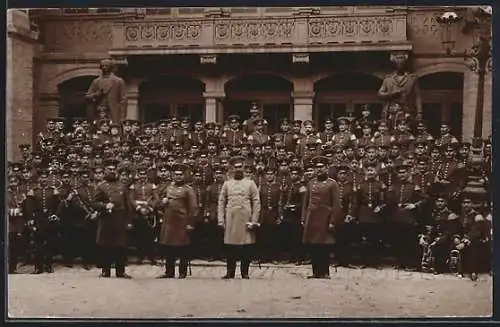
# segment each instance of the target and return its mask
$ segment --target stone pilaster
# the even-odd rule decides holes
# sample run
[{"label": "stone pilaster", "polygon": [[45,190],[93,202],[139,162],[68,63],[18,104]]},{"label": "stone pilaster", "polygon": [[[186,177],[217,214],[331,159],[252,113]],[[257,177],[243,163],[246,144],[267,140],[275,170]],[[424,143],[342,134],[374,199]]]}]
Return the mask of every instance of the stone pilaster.
[{"label": "stone pilaster", "polygon": [[477,92],[478,79],[478,75],[470,70],[466,70],[464,74],[463,103],[463,108],[462,127],[463,141],[471,141],[473,136],[475,116],[475,111]]},{"label": "stone pilaster", "polygon": [[313,119],[313,113],[314,91],[295,91],[292,93],[294,104],[293,119],[300,120],[304,121]]},{"label": "stone pilaster", "polygon": [[131,81],[127,86],[127,102],[126,117],[127,119],[131,119],[138,120],[140,116],[139,103],[139,82],[137,81]]},{"label": "stone pilaster", "polygon": [[10,9],[7,13],[7,49],[6,98],[7,140],[6,144],[7,160],[16,160],[20,159],[20,155],[18,146],[23,143],[32,144],[33,140],[34,92],[33,87],[34,83],[33,79],[34,59],[36,51],[38,32],[32,30],[30,20],[28,15],[25,11]]},{"label": "stone pilaster", "polygon": [[217,122],[218,114],[219,111],[221,111],[217,109],[220,108],[222,100],[225,96],[224,92],[205,92],[203,95],[205,99],[205,121],[208,122]]},{"label": "stone pilaster", "polygon": [[483,129],[482,133],[483,137],[487,137],[492,134],[492,95],[492,73],[488,72],[485,77],[485,87],[483,117]]}]

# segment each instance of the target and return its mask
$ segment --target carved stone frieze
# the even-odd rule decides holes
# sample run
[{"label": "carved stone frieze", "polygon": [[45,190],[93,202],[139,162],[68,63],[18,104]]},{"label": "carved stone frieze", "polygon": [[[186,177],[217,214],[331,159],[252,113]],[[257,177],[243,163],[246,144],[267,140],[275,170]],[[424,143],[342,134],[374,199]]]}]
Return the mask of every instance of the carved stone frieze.
[{"label": "carved stone frieze", "polygon": [[149,23],[136,23],[130,24],[125,27],[125,37],[127,42],[152,41],[165,41],[170,40],[174,41],[179,40],[190,40],[195,41],[201,38],[202,30],[202,23],[193,21],[185,22],[171,22]]},{"label": "carved stone frieze", "polygon": [[218,43],[228,41],[232,43],[245,42],[253,43],[270,42],[274,42],[278,41],[287,42],[292,38],[295,25],[295,21],[292,19],[269,19],[265,20],[257,19],[255,20],[221,20],[215,23],[215,41]]},{"label": "carved stone frieze", "polygon": [[158,51],[187,51],[193,53],[199,53],[199,49],[204,48],[204,53],[217,51],[217,49],[237,47],[243,49],[263,46],[282,45],[301,47],[307,47],[311,44],[339,43],[406,42],[406,14],[382,14],[377,16],[360,15],[342,16],[308,16],[249,18],[173,19],[157,20],[148,20],[119,23],[114,26],[113,48],[119,53],[130,47],[138,51],[142,48],[166,48],[175,47],[175,49],[162,49]]},{"label": "carved stone frieze", "polygon": [[88,50],[94,47],[108,47],[111,45],[112,37],[112,22],[108,21],[95,21],[89,20],[73,21],[66,20],[62,21],[54,21],[46,23],[43,30],[43,36],[45,40],[45,45],[47,50],[59,50],[59,49],[67,51],[68,49],[75,50],[86,49]]},{"label": "carved stone frieze", "polygon": [[398,26],[395,20],[391,17],[380,16],[360,17],[350,16],[352,17],[342,17],[314,18],[309,20],[308,25],[308,35],[311,40],[318,41],[326,40],[327,42],[358,41],[374,41],[400,38],[401,31],[398,31]]},{"label": "carved stone frieze", "polygon": [[425,12],[414,12],[410,14],[408,20],[409,26],[413,36],[417,38],[432,37],[440,37],[440,26],[437,21],[437,17],[439,17],[440,12],[429,11]]}]

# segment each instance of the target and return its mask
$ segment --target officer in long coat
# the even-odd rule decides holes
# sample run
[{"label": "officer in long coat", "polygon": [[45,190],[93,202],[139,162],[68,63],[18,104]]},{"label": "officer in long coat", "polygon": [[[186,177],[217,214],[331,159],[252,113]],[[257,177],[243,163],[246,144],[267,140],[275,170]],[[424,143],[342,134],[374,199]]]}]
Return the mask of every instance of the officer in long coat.
[{"label": "officer in long coat", "polygon": [[316,178],[309,182],[304,199],[302,210],[302,217],[304,228],[302,241],[308,247],[312,262],[313,275],[308,278],[329,278],[329,259],[330,245],[334,244],[334,240],[333,234],[342,217],[342,213],[340,203],[339,186],[335,180],[328,178],[328,159],[325,157],[315,157],[312,161],[318,172]]},{"label": "officer in long coat", "polygon": [[39,177],[38,184],[28,191],[27,196],[27,214],[28,224],[33,232],[35,267],[34,274],[40,274],[44,272],[52,273],[53,269],[52,265],[57,235],[57,226],[60,220],[57,214],[60,198],[60,194],[58,189],[48,185],[48,179],[49,175],[48,170],[43,169],[39,173]]},{"label": "officer in long coat", "polygon": [[22,235],[25,222],[24,217],[26,201],[26,194],[21,193],[23,192],[19,186],[19,182],[17,176],[11,176],[9,179],[9,185],[7,194],[8,216],[9,217],[8,224],[8,237],[9,274],[17,273],[17,265],[20,254]]},{"label": "officer in long coat", "polygon": [[129,279],[131,276],[125,273],[126,255],[126,248],[128,244],[128,232],[132,227],[132,216],[129,199],[128,186],[120,181],[116,171],[118,162],[114,159],[107,159],[105,166],[105,180],[98,185],[95,194],[94,202],[95,208],[101,212],[98,222],[96,240],[102,255],[102,270],[101,277],[109,278],[111,274],[111,267],[114,262],[116,269],[116,277]]},{"label": "officer in long coat", "polygon": [[218,201],[218,221],[220,226],[224,228],[224,242],[227,247],[226,275],[221,278],[226,279],[231,279],[235,277],[236,261],[241,259],[241,272],[242,278],[249,279],[250,251],[250,245],[255,243],[255,230],[258,226],[261,206],[257,186],[253,180],[244,177],[243,166],[244,159],[240,156],[236,156],[231,159],[233,174],[232,178],[224,182]]},{"label": "officer in long coat", "polygon": [[159,243],[162,247],[162,252],[166,262],[165,273],[157,278],[175,278],[175,262],[179,258],[179,278],[186,278],[189,260],[190,233],[192,232],[194,224],[194,218],[198,213],[198,203],[192,187],[186,184],[186,174],[188,167],[182,164],[175,164],[173,167],[174,183],[164,188],[159,196],[163,210],[163,223],[160,232],[159,239]]}]

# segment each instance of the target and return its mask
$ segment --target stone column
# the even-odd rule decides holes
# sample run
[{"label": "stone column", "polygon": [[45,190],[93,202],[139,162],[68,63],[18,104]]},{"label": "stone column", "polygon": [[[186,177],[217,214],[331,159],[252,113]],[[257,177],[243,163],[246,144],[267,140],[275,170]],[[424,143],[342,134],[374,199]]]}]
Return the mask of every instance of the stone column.
[{"label": "stone column", "polygon": [[463,105],[462,130],[462,140],[470,142],[472,140],[474,128],[475,114],[476,97],[477,93],[478,75],[470,70],[466,70],[464,74]]},{"label": "stone column", "polygon": [[304,121],[313,119],[313,113],[314,91],[294,91],[292,94],[294,103],[293,118],[295,120],[300,120]]},{"label": "stone column", "polygon": [[126,117],[127,119],[131,119],[138,120],[140,116],[139,107],[139,81],[133,80],[128,84],[127,89],[127,104]]},{"label": "stone column", "polygon": [[7,136],[6,151],[8,160],[16,160],[20,159],[20,155],[18,146],[23,143],[33,144],[33,140],[34,92],[33,87],[34,83],[33,78],[34,60],[38,37],[38,32],[32,30],[30,20],[28,14],[22,10],[9,9],[7,13],[7,60],[6,65],[7,71],[6,75],[7,79],[6,84],[6,117],[7,128],[6,132]]},{"label": "stone column", "polygon": [[203,95],[205,99],[205,121],[208,122],[217,122],[217,116],[218,112],[217,108],[221,107],[220,106],[220,103],[224,97],[225,96],[224,92],[218,91],[220,92],[204,92]]},{"label": "stone column", "polygon": [[492,72],[487,72],[485,78],[485,88],[483,118],[483,129],[482,134],[485,139],[492,134],[492,95]]}]

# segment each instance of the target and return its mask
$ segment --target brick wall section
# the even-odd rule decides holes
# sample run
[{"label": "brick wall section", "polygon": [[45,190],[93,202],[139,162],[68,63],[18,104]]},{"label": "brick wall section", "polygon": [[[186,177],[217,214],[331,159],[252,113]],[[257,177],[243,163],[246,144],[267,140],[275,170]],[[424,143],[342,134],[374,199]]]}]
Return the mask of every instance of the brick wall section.
[{"label": "brick wall section", "polygon": [[9,33],[7,41],[7,73],[6,96],[6,113],[7,127],[6,131],[7,137],[7,160],[20,160],[19,145],[23,143],[32,143],[33,123],[33,67],[36,35],[31,33],[26,13],[15,10],[8,11],[8,29]]}]

